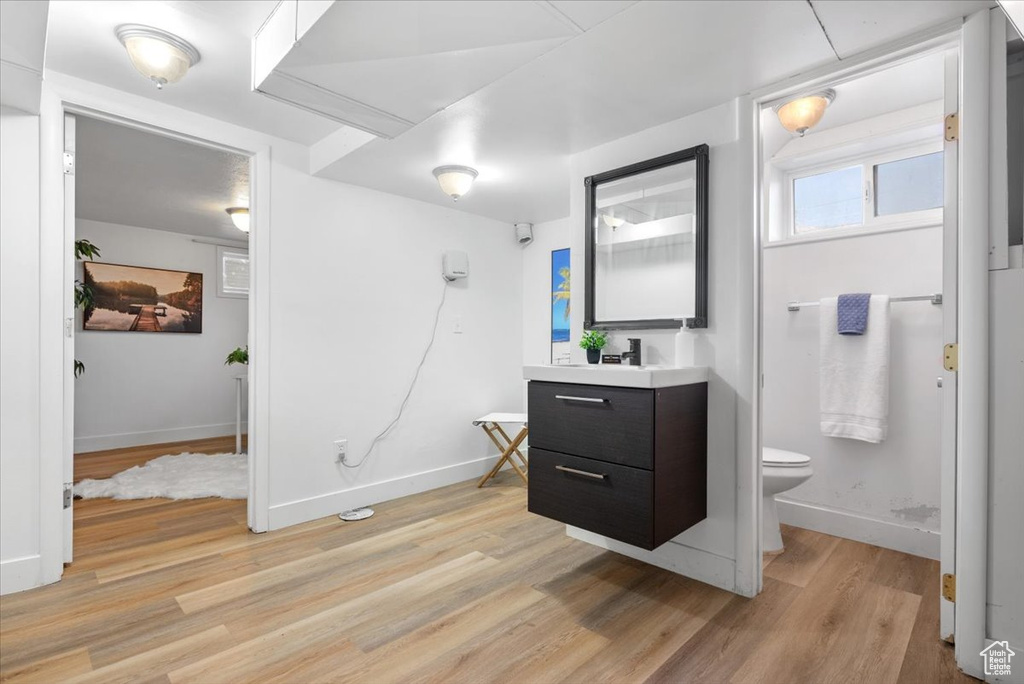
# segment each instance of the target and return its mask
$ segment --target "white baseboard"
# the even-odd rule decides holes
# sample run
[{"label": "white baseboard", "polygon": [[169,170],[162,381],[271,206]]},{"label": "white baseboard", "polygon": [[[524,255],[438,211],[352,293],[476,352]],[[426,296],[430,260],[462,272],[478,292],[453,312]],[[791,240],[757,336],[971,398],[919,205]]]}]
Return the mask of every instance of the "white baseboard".
[{"label": "white baseboard", "polygon": [[273,530],[337,514],[343,511],[379,503],[483,476],[493,467],[499,456],[495,454],[483,458],[374,483],[296,501],[271,506],[269,512],[269,529]]},{"label": "white baseboard", "polygon": [[777,496],[776,500],[780,521],[786,524],[927,558],[938,560],[940,551],[940,533],[890,521],[869,517],[846,510],[791,500]]},{"label": "white baseboard", "polygon": [[41,557],[37,555],[23,557],[0,561],[0,596],[37,587],[41,585]]},{"label": "white baseboard", "polygon": [[[85,453],[104,450],[173,442],[213,438],[214,437],[231,436],[235,435],[235,422],[219,424],[185,427],[151,431],[114,434],[86,437],[75,437],[74,448],[75,453]],[[242,426],[243,435],[247,430],[247,423],[243,421]]]},{"label": "white baseboard", "polygon": [[735,562],[731,559],[671,541],[667,542],[653,551],[643,549],[611,539],[589,531],[566,525],[566,532],[568,536],[650,564],[737,594],[735,578]]}]

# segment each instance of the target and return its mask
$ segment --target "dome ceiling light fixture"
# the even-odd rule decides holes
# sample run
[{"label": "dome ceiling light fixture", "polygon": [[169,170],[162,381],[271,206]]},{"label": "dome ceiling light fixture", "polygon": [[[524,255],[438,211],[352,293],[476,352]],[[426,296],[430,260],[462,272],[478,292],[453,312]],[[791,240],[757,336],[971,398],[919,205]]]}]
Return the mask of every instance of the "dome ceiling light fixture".
[{"label": "dome ceiling light fixture", "polygon": [[225,210],[231,218],[236,228],[243,232],[248,233],[250,229],[250,222],[249,209],[246,207],[230,207]]},{"label": "dome ceiling light fixture", "polygon": [[125,48],[134,67],[139,73],[153,81],[160,90],[165,84],[178,82],[185,76],[189,69],[200,61],[200,54],[196,48],[182,38],[162,30],[139,24],[121,24],[115,30],[115,35]]},{"label": "dome ceiling light fixture", "polygon": [[469,192],[478,174],[477,170],[467,166],[455,165],[444,165],[434,169],[433,174],[437,180],[442,191],[456,201]]},{"label": "dome ceiling light fixture", "polygon": [[819,123],[823,116],[827,107],[835,100],[836,92],[832,89],[825,89],[814,93],[787,101],[772,107],[783,127],[789,131],[803,137],[807,130]]}]

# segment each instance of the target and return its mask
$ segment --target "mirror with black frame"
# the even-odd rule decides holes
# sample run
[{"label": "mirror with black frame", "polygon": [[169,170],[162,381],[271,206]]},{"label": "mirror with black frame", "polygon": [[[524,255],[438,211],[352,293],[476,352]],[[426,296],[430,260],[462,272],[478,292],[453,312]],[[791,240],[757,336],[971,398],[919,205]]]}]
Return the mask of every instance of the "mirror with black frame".
[{"label": "mirror with black frame", "polygon": [[701,145],[585,178],[586,212],[586,254],[585,329],[616,330],[668,328],[707,328],[708,311],[708,145]]}]

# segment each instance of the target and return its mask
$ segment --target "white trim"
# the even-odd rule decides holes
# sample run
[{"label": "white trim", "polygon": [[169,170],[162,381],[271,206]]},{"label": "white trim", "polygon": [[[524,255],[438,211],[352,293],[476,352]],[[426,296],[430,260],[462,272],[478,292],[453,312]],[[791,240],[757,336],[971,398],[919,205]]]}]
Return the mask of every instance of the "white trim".
[{"label": "white trim", "polygon": [[1007,18],[1000,8],[991,8],[990,13],[990,85],[989,128],[990,132],[989,147],[990,250],[989,263],[990,270],[1008,268],[1009,236],[1008,168],[1007,91]]},{"label": "white trim", "polygon": [[[79,437],[74,440],[74,450],[76,454],[138,446],[233,436],[235,432],[235,422],[182,427],[157,430]],[[242,425],[243,434],[247,429],[247,423],[243,420]]]},{"label": "white trim", "polygon": [[472,479],[478,479],[488,472],[498,460],[497,454],[456,464],[308,498],[271,506],[269,512],[269,529],[274,530],[336,514],[343,511],[384,502]]},{"label": "white trim", "polygon": [[65,384],[64,325],[65,299],[70,291],[71,283],[65,283],[66,262],[71,257],[65,248],[64,183],[62,157],[64,146],[64,111],[59,95],[43,81],[40,114],[40,370],[40,397],[39,482],[40,532],[39,549],[40,563],[39,584],[48,584],[59,580],[63,572],[64,546],[63,505],[64,449],[72,446],[64,444],[65,426],[64,391]]},{"label": "white trim", "polygon": [[[738,99],[736,115],[738,129],[737,146],[741,164],[736,179],[739,187],[748,187],[749,191],[738,196],[737,201],[744,203],[739,215],[750,220],[748,232],[741,231],[736,265],[737,291],[742,299],[744,293],[751,293],[750,308],[745,316],[740,312],[737,324],[736,399],[738,406],[749,405],[749,413],[737,408],[735,453],[736,465],[734,575],[732,591],[750,597],[757,595],[762,587],[762,562],[760,542],[760,520],[762,495],[760,446],[760,381],[759,341],[760,321],[760,258],[758,224],[756,220],[758,209],[758,168],[757,157],[759,109],[748,96]],[[695,549],[690,554],[700,555]],[[700,566],[711,568],[711,563]]]},{"label": "white trim", "polygon": [[39,586],[42,565],[40,555],[33,555],[0,561],[0,595],[5,595],[30,589]]},{"label": "white trim", "polygon": [[269,414],[270,387],[268,370],[270,362],[270,300],[271,284],[269,267],[271,254],[271,176],[272,166],[271,147],[261,147],[250,157],[250,231],[249,235],[250,281],[248,342],[250,361],[247,366],[248,380],[248,418],[252,427],[247,445],[250,477],[250,495],[247,502],[247,522],[253,532],[265,532],[269,530],[269,470],[270,419]]},{"label": "white trim", "polygon": [[651,551],[620,542],[583,529],[566,525],[566,534],[570,537],[641,561],[728,591],[751,597],[757,594],[753,590],[737,588],[735,580],[736,565],[733,560],[696,548],[670,541]]},{"label": "white trim", "polygon": [[892,227],[883,227],[840,229],[831,229],[810,233],[805,233],[798,236],[764,243],[763,249],[773,249],[798,246],[805,244],[871,236],[886,233],[894,233],[913,230],[928,229],[943,226],[940,220],[916,224],[899,225]]},{"label": "white trim", "polygon": [[[196,113],[55,72],[45,70],[40,115],[40,353],[40,529],[41,585],[59,580],[63,570],[62,492],[63,476],[62,434],[64,430],[63,389],[64,372],[71,373],[63,362],[63,303],[71,288],[62,276],[69,254],[63,243],[63,116],[65,111],[91,116],[196,144],[250,156],[251,199],[250,264],[253,273],[259,273],[258,264],[269,259],[269,237],[261,241],[256,236],[261,221],[269,227],[270,207],[270,143],[298,159],[300,146]],[[254,489],[249,493],[249,526],[255,531],[265,531],[268,512],[269,464],[265,449],[268,438],[266,413],[253,410],[267,405],[268,388],[266,371],[260,373],[250,366],[250,440],[248,449]],[[269,280],[265,272],[250,293],[249,342],[251,357],[269,363]]]},{"label": "white trim", "polygon": [[988,333],[989,197],[989,60],[990,20],[987,8],[968,17],[963,26],[961,51],[959,164],[960,168],[958,342],[959,346],[958,409],[956,556],[957,598],[955,606],[955,650],[957,664],[968,674],[980,678],[983,674],[978,661],[978,654],[984,646],[987,592],[988,423],[988,394],[989,362]]},{"label": "white trim", "polygon": [[[846,510],[798,501],[777,496],[776,503],[780,521],[786,524],[935,560],[939,559],[940,535],[938,531],[923,529]],[[927,600],[936,600],[936,596],[928,596]]]}]

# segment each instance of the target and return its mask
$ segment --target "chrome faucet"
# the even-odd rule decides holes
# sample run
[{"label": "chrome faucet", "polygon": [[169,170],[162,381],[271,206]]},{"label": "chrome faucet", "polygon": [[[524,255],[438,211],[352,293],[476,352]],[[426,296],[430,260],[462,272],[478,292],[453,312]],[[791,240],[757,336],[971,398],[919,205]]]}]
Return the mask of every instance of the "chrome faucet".
[{"label": "chrome faucet", "polygon": [[629,365],[636,366],[642,365],[641,346],[641,340],[637,338],[629,338],[628,341],[630,346],[629,351],[621,353],[622,360],[629,359]]}]

